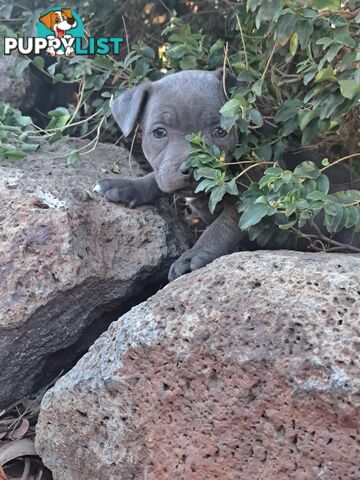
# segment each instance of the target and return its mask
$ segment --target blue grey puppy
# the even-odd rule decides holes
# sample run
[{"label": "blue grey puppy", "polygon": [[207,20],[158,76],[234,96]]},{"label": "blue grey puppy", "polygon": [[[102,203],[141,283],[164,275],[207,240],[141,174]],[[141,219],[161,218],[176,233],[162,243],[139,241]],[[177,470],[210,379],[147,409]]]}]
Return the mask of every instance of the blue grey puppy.
[{"label": "blue grey puppy", "polygon": [[[227,132],[221,128],[219,111],[226,99],[223,89],[222,71],[211,72],[199,71],[186,71],[169,75],[155,82],[148,82],[126,92],[115,99],[111,106],[114,117],[126,138],[139,122],[142,132],[142,147],[145,155],[153,169],[152,173],[140,178],[123,178],[105,179],[98,182],[94,190],[110,201],[122,203],[130,207],[153,203],[161,194],[176,192],[180,195],[189,196],[193,195],[195,184],[191,169],[186,167],[186,160],[190,151],[189,143],[184,137],[189,134],[201,131],[209,143],[215,144],[226,152],[235,147],[237,140],[236,129]],[[238,228],[238,215],[231,201],[224,200],[220,213],[216,216],[207,215],[206,222],[212,221],[192,248],[175,261],[169,270],[169,281],[173,280],[185,273],[195,270],[209,263],[219,256],[236,251],[244,234]],[[200,199],[197,206],[198,211],[204,212],[203,203],[207,204],[207,199]]]},{"label": "blue grey puppy", "polygon": [[[112,112],[125,137],[129,135],[139,122],[142,132],[142,147],[146,157],[153,169],[152,173],[140,178],[125,178],[105,179],[98,182],[94,190],[110,201],[122,203],[130,207],[153,203],[161,194],[175,192],[184,196],[194,196],[195,184],[191,169],[187,168],[186,162],[190,149],[189,143],[184,137],[189,134],[201,131],[209,143],[216,144],[222,150],[227,152],[233,149],[237,142],[236,130],[225,131],[221,128],[219,111],[226,100],[223,88],[223,71],[208,72],[194,70],[171,74],[155,82],[147,82],[117,97],[112,103]],[[173,263],[169,272],[169,281],[173,280],[182,275],[206,265],[221,255],[232,253],[238,249],[241,243],[248,248],[247,234],[239,230],[238,223],[238,214],[235,207],[233,197],[225,198],[215,215],[210,215],[207,208],[208,199],[200,194],[192,204],[208,226],[194,246]],[[332,192],[349,188],[360,188],[360,181],[343,166],[338,166],[329,176]],[[286,151],[279,163],[281,167],[292,170],[300,161],[311,160],[321,166],[321,156],[311,151],[296,152]],[[359,251],[360,245],[360,234],[346,229],[333,236],[335,240],[346,245],[339,251],[350,251],[347,247],[351,245]],[[226,71],[227,89],[236,85],[236,78]],[[297,250],[308,250],[308,244],[303,238],[296,245]],[[323,217],[319,215],[316,221],[322,233],[326,233],[323,225]],[[318,233],[311,227],[304,227],[304,233]],[[266,126],[258,134],[267,136]]]}]

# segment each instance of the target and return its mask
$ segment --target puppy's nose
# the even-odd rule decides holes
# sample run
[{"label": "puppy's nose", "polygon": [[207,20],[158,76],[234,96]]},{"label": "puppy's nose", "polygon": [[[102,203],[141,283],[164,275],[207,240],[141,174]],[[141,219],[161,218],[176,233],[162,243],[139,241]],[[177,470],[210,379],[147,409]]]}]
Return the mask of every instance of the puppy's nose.
[{"label": "puppy's nose", "polygon": [[182,174],[186,176],[190,176],[192,174],[193,170],[193,168],[186,165],[186,162],[184,162],[180,165],[179,170]]},{"label": "puppy's nose", "polygon": [[73,18],[68,18],[67,21],[70,25],[73,25],[75,23],[75,19]]}]

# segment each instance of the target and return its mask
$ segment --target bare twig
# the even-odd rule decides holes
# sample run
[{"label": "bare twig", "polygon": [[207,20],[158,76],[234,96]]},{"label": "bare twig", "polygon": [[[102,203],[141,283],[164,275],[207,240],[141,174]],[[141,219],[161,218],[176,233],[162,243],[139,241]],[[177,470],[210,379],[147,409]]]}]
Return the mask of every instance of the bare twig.
[{"label": "bare twig", "polygon": [[129,39],[128,34],[125,20],[123,15],[121,15],[124,28],[125,34],[126,43],[128,54],[130,51]]},{"label": "bare twig", "polygon": [[[312,248],[316,248],[316,245],[310,239],[320,240],[324,241],[332,245],[338,249],[345,249],[352,252],[360,253],[360,249],[352,245],[347,244],[339,242],[323,234],[320,229],[316,223],[312,222],[312,227],[316,230],[317,234],[316,235],[312,234],[305,234],[299,230],[291,229],[294,233],[309,240],[310,244]],[[327,247],[325,251],[328,251]]]},{"label": "bare twig", "polygon": [[30,471],[31,463],[29,458],[25,458],[24,467],[23,474],[22,472],[21,480],[27,480],[29,479],[29,475]]},{"label": "bare twig", "polygon": [[272,164],[274,164],[274,162],[254,162],[254,163],[240,172],[235,178],[235,180],[236,180],[248,172],[249,170],[261,165]]},{"label": "bare twig", "polygon": [[223,66],[222,85],[225,96],[228,101],[229,98],[226,89],[226,66],[228,54],[228,42],[226,42],[226,44],[224,48],[224,57]]},{"label": "bare twig", "polygon": [[236,14],[236,18],[240,33],[243,47],[244,53],[244,58],[246,69],[247,70],[249,69],[249,65],[248,60],[246,46],[245,42],[242,28],[240,20],[238,14]]},{"label": "bare twig", "polygon": [[320,170],[322,172],[331,167],[345,160],[358,156],[360,156],[360,153],[356,153],[354,154],[348,155],[337,160],[333,162],[328,165],[327,165]]},{"label": "bare twig", "polygon": [[271,62],[273,56],[275,52],[276,46],[277,48],[277,43],[275,42],[273,46],[272,50],[266,64],[265,68],[263,72],[260,80],[263,80],[266,74]]}]

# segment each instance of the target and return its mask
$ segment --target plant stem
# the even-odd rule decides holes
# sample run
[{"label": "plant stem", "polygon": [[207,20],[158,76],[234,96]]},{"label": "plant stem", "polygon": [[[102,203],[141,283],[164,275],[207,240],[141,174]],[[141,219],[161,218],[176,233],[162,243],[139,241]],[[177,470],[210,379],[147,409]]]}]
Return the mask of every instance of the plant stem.
[{"label": "plant stem", "polygon": [[348,155],[337,160],[326,166],[319,170],[322,172],[331,167],[345,160],[358,156],[360,156],[360,153],[353,153],[355,154]]},{"label": "plant stem", "polygon": [[247,71],[249,68],[249,64],[247,54],[246,46],[245,42],[242,28],[240,20],[238,14],[236,14],[236,17],[240,33],[243,47],[244,53],[244,58],[246,69]]}]

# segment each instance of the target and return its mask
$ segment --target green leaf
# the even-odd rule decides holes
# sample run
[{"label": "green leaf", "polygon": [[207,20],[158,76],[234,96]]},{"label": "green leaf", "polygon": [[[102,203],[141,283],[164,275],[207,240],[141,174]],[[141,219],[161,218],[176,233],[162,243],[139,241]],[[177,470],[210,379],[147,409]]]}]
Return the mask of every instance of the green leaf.
[{"label": "green leaf", "polygon": [[271,168],[267,168],[264,173],[266,175],[276,175],[274,176],[280,175],[284,172],[282,168],[278,167],[269,167]]},{"label": "green leaf", "polygon": [[195,69],[197,66],[197,61],[195,56],[191,55],[184,56],[180,63],[180,68],[183,70],[188,70]]},{"label": "green leaf", "polygon": [[149,46],[145,44],[144,44],[140,46],[139,50],[142,55],[146,57],[151,59],[155,59],[156,55],[155,56],[155,51]]},{"label": "green leaf", "polygon": [[321,162],[323,166],[328,166],[330,163],[328,158],[326,158],[322,159],[322,162]]},{"label": "green leaf", "polygon": [[303,104],[300,100],[295,98],[296,99],[290,99],[283,102],[278,109],[274,117],[275,122],[277,123],[282,122],[286,122],[291,119],[297,116],[297,111],[301,108]]},{"label": "green leaf", "polygon": [[304,110],[299,112],[299,125],[302,132],[305,128],[311,121],[312,120],[318,116],[317,112],[313,110],[305,111]]},{"label": "green leaf", "polygon": [[198,180],[203,177],[209,179],[215,180],[216,178],[216,174],[217,170],[209,167],[202,167],[195,170],[194,175],[195,180]]},{"label": "green leaf", "polygon": [[314,162],[310,161],[304,161],[297,166],[294,171],[294,175],[295,175],[300,178],[304,178],[317,179],[321,174],[320,170],[318,168]]},{"label": "green leaf", "polygon": [[252,91],[254,92],[257,97],[261,97],[262,93],[263,81],[263,79],[260,79],[255,82],[252,87]]},{"label": "green leaf", "polygon": [[299,38],[300,45],[301,49],[305,49],[309,42],[309,41],[314,29],[313,22],[310,20],[304,18],[300,19],[299,19],[296,25],[296,28]]},{"label": "green leaf", "polygon": [[330,117],[334,112],[338,106],[344,102],[344,98],[342,96],[338,95],[330,94],[324,103],[322,104],[320,112],[320,119],[325,119]]},{"label": "green leaf", "polygon": [[268,229],[268,225],[266,223],[262,223],[262,222],[250,227],[248,231],[249,240],[252,241],[256,240],[264,231]]},{"label": "green leaf", "polygon": [[275,145],[274,150],[273,161],[276,162],[280,161],[282,157],[285,150],[285,146],[282,140],[278,140]]},{"label": "green leaf", "polygon": [[279,11],[282,7],[282,0],[262,0],[258,15],[259,19],[259,21],[268,21],[272,19],[278,10]]},{"label": "green leaf", "polygon": [[329,203],[331,202],[325,204],[324,209],[325,213],[330,216],[335,216],[337,214],[337,210],[334,203],[333,202]]},{"label": "green leaf", "polygon": [[360,93],[360,84],[355,80],[339,80],[340,89],[342,96],[346,98],[351,99],[357,94]]},{"label": "green leaf", "polygon": [[11,18],[11,14],[14,7],[14,5],[9,4],[2,6],[0,9],[0,16],[4,18],[5,20],[9,20]]},{"label": "green leaf", "polygon": [[112,70],[114,66],[113,62],[108,57],[104,56],[99,56],[99,55],[95,57],[92,62],[92,65],[98,68],[106,70]]},{"label": "green leaf", "polygon": [[354,40],[351,36],[346,33],[338,33],[335,38],[337,42],[348,47],[353,48],[357,45],[356,44]]},{"label": "green leaf", "polygon": [[206,191],[206,192],[211,188],[217,185],[215,181],[210,179],[204,179],[198,184],[195,190],[195,193],[198,193],[202,191]]},{"label": "green leaf", "polygon": [[317,182],[317,186],[320,192],[327,194],[329,190],[330,185],[329,180],[327,176],[323,174],[322,174],[318,177]]},{"label": "green leaf", "polygon": [[319,191],[312,191],[314,192],[310,192],[306,197],[308,200],[321,201],[326,201],[328,197],[327,194],[324,193]]},{"label": "green leaf", "polygon": [[291,36],[289,46],[289,50],[292,56],[294,56],[296,53],[298,47],[299,41],[299,36],[297,32],[296,32]]},{"label": "green leaf", "polygon": [[261,126],[263,123],[263,119],[261,114],[258,110],[254,109],[251,109],[250,112],[251,119],[252,123],[256,125],[257,126]]},{"label": "green leaf", "polygon": [[345,224],[345,228],[351,228],[355,227],[359,224],[360,220],[360,206],[356,206],[355,205],[347,207],[349,210]]},{"label": "green leaf", "polygon": [[64,80],[64,74],[60,73],[56,73],[53,78],[53,83],[55,84]]},{"label": "green leaf", "polygon": [[299,228],[302,228],[313,215],[311,212],[304,210],[305,211],[301,211],[300,213],[298,222]]},{"label": "green leaf", "polygon": [[334,80],[335,78],[334,71],[332,65],[329,64],[325,69],[320,70],[317,74],[315,78],[315,82],[320,82],[330,80]]},{"label": "green leaf", "polygon": [[304,76],[303,81],[304,85],[307,85],[315,76],[317,72],[317,68],[316,66],[312,66],[307,72]]},{"label": "green leaf", "polygon": [[45,69],[44,68],[45,61],[43,57],[39,56],[36,56],[33,60],[34,65],[38,67],[41,70]]},{"label": "green leaf", "polygon": [[61,131],[57,131],[50,136],[48,140],[48,143],[51,144],[55,143],[57,141],[62,138],[62,133]]},{"label": "green leaf", "polygon": [[231,117],[237,114],[239,110],[239,101],[235,98],[228,100],[225,104],[224,104],[220,110],[220,114],[226,117]]},{"label": "green leaf", "polygon": [[[8,160],[12,161],[13,160],[18,160],[24,158],[25,154],[23,150],[19,148],[16,148],[11,145],[11,149],[10,148],[6,150],[2,153],[0,149],[0,159]],[[10,147],[10,145],[4,145],[2,146],[9,147]]]},{"label": "green leaf", "polygon": [[338,203],[334,203],[333,205],[336,211],[336,213],[337,214],[329,216],[326,212],[325,215],[325,223],[326,227],[330,234],[331,233],[335,233],[337,230],[340,224],[343,217],[343,208]]},{"label": "green leaf", "polygon": [[226,192],[226,186],[224,185],[219,185],[214,188],[211,192],[209,200],[209,212],[213,214],[215,210],[217,204],[221,201],[224,196]]},{"label": "green leaf", "polygon": [[317,10],[327,9],[332,11],[340,9],[341,3],[340,5],[340,0],[312,0],[312,4],[314,9]]},{"label": "green leaf", "polygon": [[27,116],[24,116],[20,114],[19,115],[15,115],[15,118],[17,122],[20,126],[24,127],[28,126],[32,124],[32,120],[31,117]]},{"label": "green leaf", "polygon": [[290,222],[285,224],[278,225],[279,228],[283,230],[287,230],[289,229],[296,224],[296,220],[294,220]]},{"label": "green leaf", "polygon": [[296,209],[300,209],[300,210],[309,208],[309,204],[308,203],[305,199],[300,199],[302,200],[297,201],[294,205]]},{"label": "green leaf", "polygon": [[266,161],[270,161],[272,156],[272,149],[271,145],[267,144],[265,144],[256,150],[258,156],[262,159]]},{"label": "green leaf", "polygon": [[21,149],[25,152],[32,152],[36,151],[39,147],[39,144],[26,143],[21,146]]},{"label": "green leaf", "polygon": [[289,13],[282,15],[279,19],[277,23],[276,30],[275,29],[276,38],[283,38],[292,35],[292,34],[295,30],[295,26],[297,21],[297,15],[290,10]]},{"label": "green leaf", "polygon": [[75,165],[79,159],[80,158],[79,153],[78,151],[74,151],[68,156],[67,160],[67,164],[70,166],[75,166]]},{"label": "green leaf", "polygon": [[231,195],[238,195],[239,193],[238,187],[235,179],[233,179],[231,180],[225,184],[226,188],[226,192]]},{"label": "green leaf", "polygon": [[264,204],[252,204],[247,207],[241,216],[239,222],[239,226],[241,230],[247,230],[250,226],[255,225],[260,222],[260,221],[267,213],[268,209],[268,205]]}]

